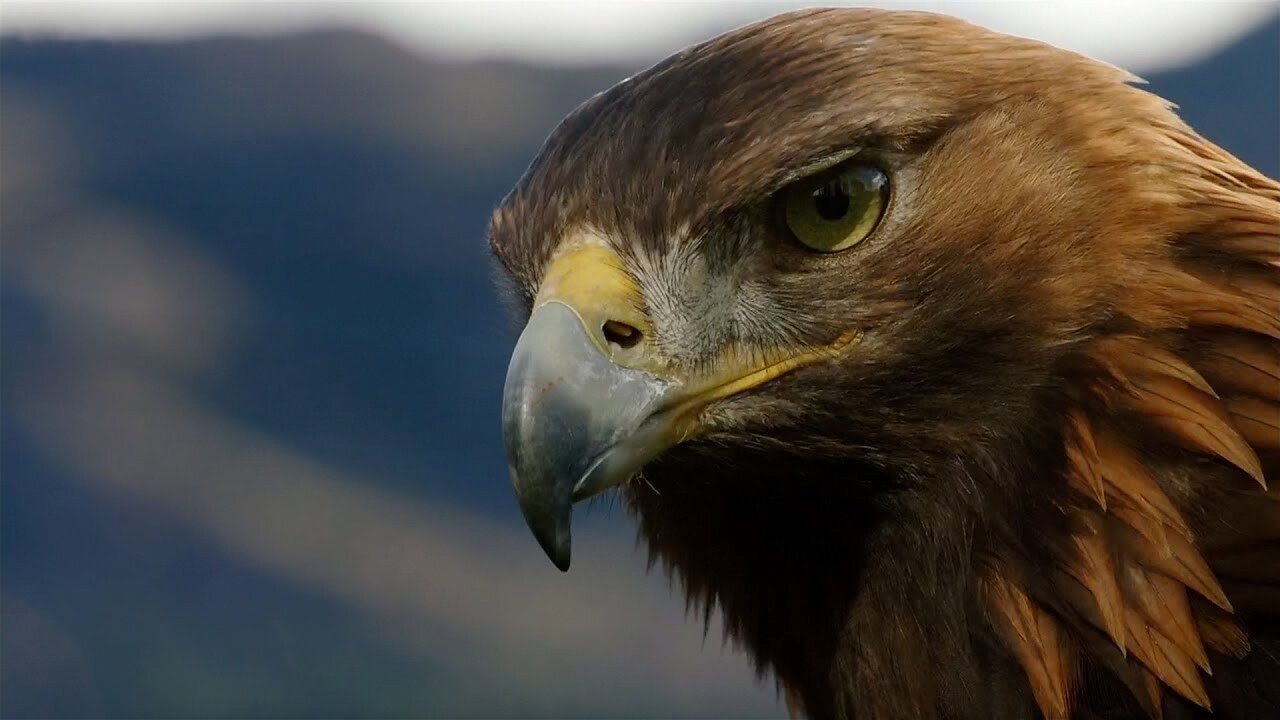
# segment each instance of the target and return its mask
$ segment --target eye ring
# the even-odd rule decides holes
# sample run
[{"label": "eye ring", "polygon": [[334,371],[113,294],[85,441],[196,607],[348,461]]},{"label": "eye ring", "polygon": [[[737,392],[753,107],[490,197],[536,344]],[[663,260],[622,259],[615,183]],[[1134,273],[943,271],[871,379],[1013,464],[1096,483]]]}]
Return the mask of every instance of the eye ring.
[{"label": "eye ring", "polygon": [[888,174],[877,166],[866,162],[851,161],[794,182],[780,190],[775,197],[779,222],[792,239],[809,250],[824,253],[834,253],[849,249],[869,237],[880,224],[890,204],[891,184]]}]

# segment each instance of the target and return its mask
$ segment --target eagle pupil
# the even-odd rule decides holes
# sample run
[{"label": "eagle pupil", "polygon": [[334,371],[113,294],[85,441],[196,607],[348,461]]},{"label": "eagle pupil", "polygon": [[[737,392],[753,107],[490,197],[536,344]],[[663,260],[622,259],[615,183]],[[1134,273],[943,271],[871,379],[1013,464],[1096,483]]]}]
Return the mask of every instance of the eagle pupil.
[{"label": "eagle pupil", "polygon": [[819,216],[827,221],[833,221],[841,219],[849,212],[851,198],[840,183],[829,183],[816,190],[813,194],[814,206]]}]

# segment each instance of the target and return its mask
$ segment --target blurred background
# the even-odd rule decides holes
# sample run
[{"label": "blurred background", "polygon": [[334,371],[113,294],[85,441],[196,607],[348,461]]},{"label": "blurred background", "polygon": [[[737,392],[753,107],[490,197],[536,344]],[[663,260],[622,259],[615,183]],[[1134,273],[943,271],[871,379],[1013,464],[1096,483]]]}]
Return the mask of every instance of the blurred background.
[{"label": "blurred background", "polygon": [[[510,492],[499,436],[498,400],[514,329],[496,297],[483,237],[488,215],[558,120],[579,102],[681,46],[795,4],[547,4],[15,3],[0,4],[0,514],[0,713],[8,717],[375,717],[444,716],[770,717],[785,714],[771,679],[759,680],[713,626],[706,634],[659,572],[650,577],[623,512],[603,506],[578,510],[574,570],[561,576],[527,533]],[[1280,173],[1280,7],[1273,3],[912,3],[1078,50],[1135,70],[1203,133],[1274,178]]]}]

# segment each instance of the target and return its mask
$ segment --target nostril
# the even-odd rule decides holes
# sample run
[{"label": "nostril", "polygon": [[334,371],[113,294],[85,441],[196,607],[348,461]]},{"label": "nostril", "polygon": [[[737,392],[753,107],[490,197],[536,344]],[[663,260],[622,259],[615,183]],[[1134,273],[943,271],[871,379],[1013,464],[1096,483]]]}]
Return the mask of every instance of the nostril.
[{"label": "nostril", "polygon": [[641,339],[641,332],[636,327],[619,321],[609,320],[603,324],[602,331],[607,341],[625,349],[635,346]]}]

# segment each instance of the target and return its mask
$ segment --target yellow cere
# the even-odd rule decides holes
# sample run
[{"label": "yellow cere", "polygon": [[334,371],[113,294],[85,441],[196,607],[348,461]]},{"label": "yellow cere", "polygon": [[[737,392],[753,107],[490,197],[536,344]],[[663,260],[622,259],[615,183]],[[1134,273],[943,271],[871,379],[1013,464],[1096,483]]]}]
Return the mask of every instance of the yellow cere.
[{"label": "yellow cere", "polygon": [[548,302],[559,301],[573,308],[585,322],[590,322],[597,326],[608,321],[626,323],[646,334],[649,330],[647,319],[638,311],[643,305],[641,293],[632,277],[623,267],[617,254],[606,245],[591,238],[575,242],[559,251],[547,268],[534,304],[535,309]]}]

